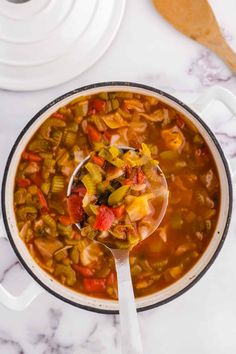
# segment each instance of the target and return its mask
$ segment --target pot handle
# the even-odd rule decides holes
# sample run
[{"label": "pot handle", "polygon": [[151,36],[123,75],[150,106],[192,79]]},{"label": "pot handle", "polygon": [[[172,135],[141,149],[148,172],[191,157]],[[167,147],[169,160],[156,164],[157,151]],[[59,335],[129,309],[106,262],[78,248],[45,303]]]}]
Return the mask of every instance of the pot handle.
[{"label": "pot handle", "polygon": [[212,101],[216,100],[217,101],[221,101],[236,117],[236,96],[234,95],[228,90],[222,87],[217,86],[209,88],[206,92],[205,92],[198,97],[197,100],[190,105],[193,109],[199,113],[200,113],[205,110]]},{"label": "pot handle", "polygon": [[[32,281],[24,291],[19,295],[15,296],[10,293],[0,284],[0,303],[7,307],[7,308],[18,311],[21,311],[25,309],[31,304],[33,300],[44,292],[43,288],[40,287],[36,282]],[[1,214],[0,216],[0,238],[4,238],[7,239],[4,229]]]},{"label": "pot handle", "polygon": [[[217,86],[209,88],[206,92],[205,92],[198,97],[197,100],[190,105],[193,109],[195,111],[198,113],[202,113],[208,106],[212,101],[219,101],[223,103],[232,113],[236,118],[236,96],[233,94],[228,90],[222,87]],[[233,180],[236,181],[236,161],[234,160],[235,161],[230,160],[230,166],[232,170]]]}]

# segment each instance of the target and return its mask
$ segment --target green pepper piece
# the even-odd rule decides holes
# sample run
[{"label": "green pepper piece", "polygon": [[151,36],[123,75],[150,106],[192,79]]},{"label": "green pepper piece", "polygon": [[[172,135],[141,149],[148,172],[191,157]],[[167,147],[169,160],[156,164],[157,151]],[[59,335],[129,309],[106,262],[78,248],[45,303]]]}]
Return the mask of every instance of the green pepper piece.
[{"label": "green pepper piece", "polygon": [[127,193],[130,187],[128,185],[124,185],[117,189],[113,192],[110,195],[108,199],[108,204],[110,205],[114,205],[120,203],[123,199]]}]

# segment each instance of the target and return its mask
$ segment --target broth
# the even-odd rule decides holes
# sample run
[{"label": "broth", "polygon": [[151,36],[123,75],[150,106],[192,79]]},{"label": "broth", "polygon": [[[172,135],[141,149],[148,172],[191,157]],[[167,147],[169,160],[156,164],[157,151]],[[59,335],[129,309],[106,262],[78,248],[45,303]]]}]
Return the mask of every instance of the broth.
[{"label": "broth", "polygon": [[[148,295],[168,286],[183,276],[200,258],[213,236],[218,217],[220,198],[220,183],[214,160],[204,139],[192,124],[183,115],[154,97],[127,92],[102,92],[95,95],[80,97],[72,101],[51,115],[41,126],[30,140],[21,156],[15,177],[14,208],[20,236],[24,241],[35,261],[47,272],[64,285],[91,296],[117,299],[117,286],[114,262],[111,254],[105,247],[94,243],[91,239],[83,235],[76,227],[69,212],[66,192],[70,177],[78,163],[93,151],[98,155],[105,145],[130,146],[139,149],[144,143],[150,150],[153,158],[157,160],[166,177],[169,190],[169,202],[166,214],[159,228],[148,238],[140,243],[131,251],[130,261],[135,297]],[[95,159],[94,163],[99,166],[101,159]]]}]

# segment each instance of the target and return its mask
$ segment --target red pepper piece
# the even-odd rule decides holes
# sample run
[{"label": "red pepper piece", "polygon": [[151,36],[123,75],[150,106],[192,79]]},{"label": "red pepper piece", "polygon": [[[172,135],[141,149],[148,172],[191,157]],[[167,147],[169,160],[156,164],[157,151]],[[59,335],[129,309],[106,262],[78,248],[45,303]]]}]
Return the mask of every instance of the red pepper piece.
[{"label": "red pepper piece", "polygon": [[99,231],[104,231],[109,230],[115,218],[115,217],[111,209],[108,207],[104,205],[101,205],[99,208],[98,214],[97,214],[94,226],[94,229],[101,230]]},{"label": "red pepper piece", "polygon": [[52,114],[52,117],[60,119],[63,119],[64,121],[65,117],[63,114],[62,114],[58,112],[56,112]]},{"label": "red pepper piece", "polygon": [[107,277],[107,286],[111,286],[115,284],[114,283],[116,282],[116,277],[115,272],[111,270]]},{"label": "red pepper piece", "polygon": [[101,139],[101,133],[94,127],[90,124],[88,124],[87,127],[87,132],[90,140],[92,141],[99,142]]},{"label": "red pepper piece", "polygon": [[24,160],[36,162],[40,162],[42,159],[39,155],[32,153],[30,153],[25,151],[22,153],[22,157]]},{"label": "red pepper piece", "polygon": [[102,278],[84,278],[83,280],[83,284],[85,291],[90,293],[93,292],[104,292],[106,289],[106,279]]},{"label": "red pepper piece", "polygon": [[17,178],[16,181],[17,186],[24,188],[29,186],[31,185],[31,181],[27,178]]},{"label": "red pepper piece", "polygon": [[132,185],[133,184],[132,180],[128,179],[124,179],[126,180],[123,180],[123,184],[126,185]]},{"label": "red pepper piece", "polygon": [[123,205],[117,207],[113,208],[112,207],[112,211],[116,218],[119,218],[124,215],[125,211],[125,206]]},{"label": "red pepper piece", "polygon": [[40,187],[43,181],[42,177],[40,173],[35,173],[30,175],[30,179],[33,183],[39,187]]},{"label": "red pepper piece", "polygon": [[41,190],[38,187],[37,192],[37,194],[41,208],[43,212],[48,212],[48,207],[47,202]]},{"label": "red pepper piece", "polygon": [[71,223],[77,223],[81,221],[83,217],[84,213],[82,206],[82,197],[78,194],[73,193],[68,197],[67,202],[68,209],[71,220]]},{"label": "red pepper piece", "polygon": [[101,157],[96,155],[93,155],[92,157],[92,161],[98,165],[98,166],[103,167],[105,162],[104,158]]},{"label": "red pepper piece", "polygon": [[94,270],[87,267],[82,266],[80,265],[74,264],[72,267],[75,271],[79,273],[85,277],[91,277],[93,276],[95,272]]},{"label": "red pepper piece", "polygon": [[91,107],[92,105],[92,109],[93,107],[96,111],[97,112],[105,111],[107,103],[105,103],[107,102],[103,100],[98,98],[95,98],[93,101]]},{"label": "red pepper piece", "polygon": [[63,224],[64,226],[68,226],[72,224],[70,216],[66,216],[62,215],[58,217],[58,219],[62,225]]}]

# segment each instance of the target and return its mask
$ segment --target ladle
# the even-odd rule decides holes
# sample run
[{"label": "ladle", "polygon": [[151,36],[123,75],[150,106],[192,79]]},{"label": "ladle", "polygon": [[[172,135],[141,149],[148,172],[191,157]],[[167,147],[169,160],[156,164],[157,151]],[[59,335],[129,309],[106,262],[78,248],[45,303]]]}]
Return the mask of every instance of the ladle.
[{"label": "ladle", "polygon": [[[113,255],[115,261],[118,283],[118,290],[119,308],[121,332],[121,336],[122,354],[143,354],[143,350],[137,314],[135,301],[131,277],[129,259],[129,249],[122,249],[112,248],[104,242],[99,241],[95,241],[107,247]],[[158,217],[153,225],[153,227],[147,237],[151,235],[157,228],[161,222],[165,214],[168,203],[168,188],[165,176],[159,166],[157,166],[157,171],[161,178],[161,183],[166,191],[163,198],[163,203]],[[84,165],[90,158],[90,156],[86,156],[78,165],[71,176],[68,186],[67,196],[70,197],[74,179]],[[133,147],[119,147],[122,151],[129,150],[135,150]],[[77,222],[76,226],[80,229],[81,225]]]}]

